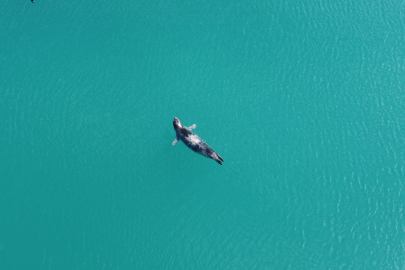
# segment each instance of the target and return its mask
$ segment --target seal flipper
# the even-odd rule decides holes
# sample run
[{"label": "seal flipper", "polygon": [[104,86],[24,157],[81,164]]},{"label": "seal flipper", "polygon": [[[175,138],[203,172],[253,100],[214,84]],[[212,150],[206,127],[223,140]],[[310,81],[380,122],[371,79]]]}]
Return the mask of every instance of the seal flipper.
[{"label": "seal flipper", "polygon": [[177,136],[174,141],[172,143],[173,146],[177,144],[178,140],[179,140]]},{"label": "seal flipper", "polygon": [[196,124],[191,125],[193,126],[188,127],[189,130],[195,129],[196,128]]},{"label": "seal flipper", "polygon": [[220,157],[216,152],[214,155],[215,158],[213,158],[218,164],[222,165],[222,162],[225,161],[221,158],[223,157]]}]

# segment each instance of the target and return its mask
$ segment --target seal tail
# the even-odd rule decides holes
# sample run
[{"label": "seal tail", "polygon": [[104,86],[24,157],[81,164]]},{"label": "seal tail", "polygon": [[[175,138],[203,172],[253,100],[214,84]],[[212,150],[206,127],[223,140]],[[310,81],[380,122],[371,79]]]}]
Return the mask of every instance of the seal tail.
[{"label": "seal tail", "polygon": [[217,158],[215,160],[218,164],[222,165],[223,160],[224,161],[222,157],[217,154],[216,153]]}]

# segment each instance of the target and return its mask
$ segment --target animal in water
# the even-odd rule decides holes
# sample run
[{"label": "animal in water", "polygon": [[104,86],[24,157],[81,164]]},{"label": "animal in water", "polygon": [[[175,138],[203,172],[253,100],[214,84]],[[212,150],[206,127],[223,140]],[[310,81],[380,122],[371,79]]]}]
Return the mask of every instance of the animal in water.
[{"label": "animal in water", "polygon": [[34,3],[34,0],[31,0],[32,3]]},{"label": "animal in water", "polygon": [[180,121],[176,116],[173,121],[173,125],[176,132],[176,137],[172,144],[175,145],[180,140],[184,142],[184,144],[192,150],[208,158],[215,160],[218,164],[222,165],[223,158],[216,153],[214,149],[213,149],[197,135],[191,131],[191,130],[196,128],[196,124],[191,125],[193,126],[187,127],[183,126]]}]

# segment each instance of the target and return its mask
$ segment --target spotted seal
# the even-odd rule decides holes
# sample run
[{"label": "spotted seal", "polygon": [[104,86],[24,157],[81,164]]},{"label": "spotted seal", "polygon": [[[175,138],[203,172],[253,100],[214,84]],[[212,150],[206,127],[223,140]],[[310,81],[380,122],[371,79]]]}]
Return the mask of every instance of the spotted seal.
[{"label": "spotted seal", "polygon": [[193,126],[187,127],[183,126],[180,121],[176,116],[173,121],[173,125],[176,132],[176,137],[172,144],[173,145],[177,144],[179,140],[183,141],[186,145],[188,147],[192,150],[208,158],[215,160],[218,164],[222,165],[223,160],[222,157],[217,154],[214,149],[213,149],[206,143],[197,135],[191,131],[191,130],[196,128],[196,124],[191,125]]}]

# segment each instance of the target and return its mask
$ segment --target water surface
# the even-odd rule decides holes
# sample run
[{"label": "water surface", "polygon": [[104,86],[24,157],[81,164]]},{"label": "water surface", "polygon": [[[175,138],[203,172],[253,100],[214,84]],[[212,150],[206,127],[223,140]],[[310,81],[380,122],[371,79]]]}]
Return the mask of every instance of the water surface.
[{"label": "water surface", "polygon": [[[223,2],[205,1],[182,2],[74,1],[28,1],[4,2],[0,11],[0,191],[0,269],[401,269],[405,267],[403,206],[404,154],[404,55],[404,4],[399,1],[288,1],[284,2],[252,1]],[[184,125],[198,124],[195,132],[225,159],[223,166],[192,152],[181,143],[170,145],[176,136],[171,122],[176,115]]]}]

